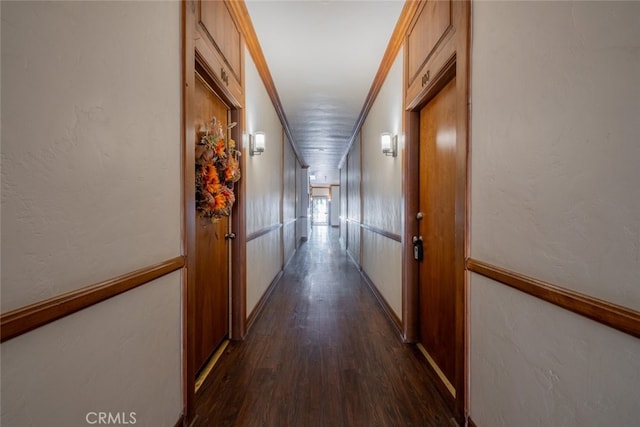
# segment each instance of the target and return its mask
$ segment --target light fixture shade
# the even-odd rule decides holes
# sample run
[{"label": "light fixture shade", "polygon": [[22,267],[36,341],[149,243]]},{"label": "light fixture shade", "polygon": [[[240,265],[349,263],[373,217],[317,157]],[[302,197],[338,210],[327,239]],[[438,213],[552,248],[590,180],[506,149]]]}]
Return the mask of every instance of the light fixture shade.
[{"label": "light fixture shade", "polygon": [[389,132],[385,132],[381,134],[381,148],[383,153],[387,156],[391,156],[395,157],[397,152],[397,137],[393,135]]},{"label": "light fixture shade", "polygon": [[262,154],[265,150],[265,136],[264,132],[256,132],[254,136],[250,138],[250,153],[253,157],[253,155],[258,155]]}]

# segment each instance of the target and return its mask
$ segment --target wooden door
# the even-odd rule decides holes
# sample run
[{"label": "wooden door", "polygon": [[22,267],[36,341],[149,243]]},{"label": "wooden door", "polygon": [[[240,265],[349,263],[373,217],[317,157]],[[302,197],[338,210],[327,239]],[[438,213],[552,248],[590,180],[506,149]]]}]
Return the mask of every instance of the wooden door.
[{"label": "wooden door", "polygon": [[420,111],[420,171],[419,210],[424,213],[419,225],[419,232],[423,239],[424,258],[419,267],[419,290],[420,342],[428,354],[431,363],[439,374],[451,392],[456,379],[456,295],[455,256],[456,131],[456,82],[455,77]]},{"label": "wooden door", "polygon": [[[195,361],[196,373],[205,364],[213,352],[228,334],[229,324],[229,270],[228,245],[225,236],[229,229],[229,218],[223,217],[213,224],[209,218],[202,218],[196,211],[195,296]],[[229,109],[202,78],[196,72],[195,85],[195,126],[196,132],[206,130],[206,125],[214,117],[221,122],[225,130],[227,125]],[[198,139],[198,134],[193,136]]]}]

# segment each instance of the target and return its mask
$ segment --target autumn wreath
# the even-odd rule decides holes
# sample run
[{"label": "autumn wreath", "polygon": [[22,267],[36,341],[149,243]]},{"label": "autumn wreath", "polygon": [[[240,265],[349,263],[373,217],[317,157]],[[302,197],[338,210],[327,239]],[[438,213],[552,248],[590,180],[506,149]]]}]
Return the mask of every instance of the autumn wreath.
[{"label": "autumn wreath", "polygon": [[[197,144],[195,153],[196,169],[195,179],[196,183],[196,208],[200,215],[209,218],[214,222],[224,216],[229,216],[235,200],[233,186],[241,177],[238,158],[240,154],[233,139],[228,138],[224,131],[221,123],[214,117],[208,125],[206,131]],[[232,123],[227,127],[227,131],[233,127],[237,123]]]}]

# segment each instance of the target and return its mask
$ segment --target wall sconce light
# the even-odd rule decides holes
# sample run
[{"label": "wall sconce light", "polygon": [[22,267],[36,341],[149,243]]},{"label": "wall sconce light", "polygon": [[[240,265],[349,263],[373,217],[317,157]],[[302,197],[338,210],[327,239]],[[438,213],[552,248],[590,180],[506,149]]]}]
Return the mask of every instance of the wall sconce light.
[{"label": "wall sconce light", "polygon": [[389,132],[381,133],[381,144],[382,152],[387,156],[396,157],[397,153],[397,135],[393,135]]},{"label": "wall sconce light", "polygon": [[249,141],[250,149],[250,155],[252,156],[257,155],[261,155],[265,150],[265,136],[264,132],[256,132],[255,135],[249,135],[250,139]]}]

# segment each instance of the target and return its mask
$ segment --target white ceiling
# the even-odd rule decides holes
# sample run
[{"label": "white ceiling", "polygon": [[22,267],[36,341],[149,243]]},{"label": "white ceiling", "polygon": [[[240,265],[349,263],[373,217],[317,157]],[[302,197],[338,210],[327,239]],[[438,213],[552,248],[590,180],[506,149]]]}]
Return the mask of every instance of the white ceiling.
[{"label": "white ceiling", "polygon": [[402,0],[364,0],[357,1],[335,0],[324,1],[318,0],[245,0],[252,21],[288,121],[293,141],[312,175],[317,176],[311,185],[339,184],[338,165],[349,144],[357,121],[404,3]]}]

